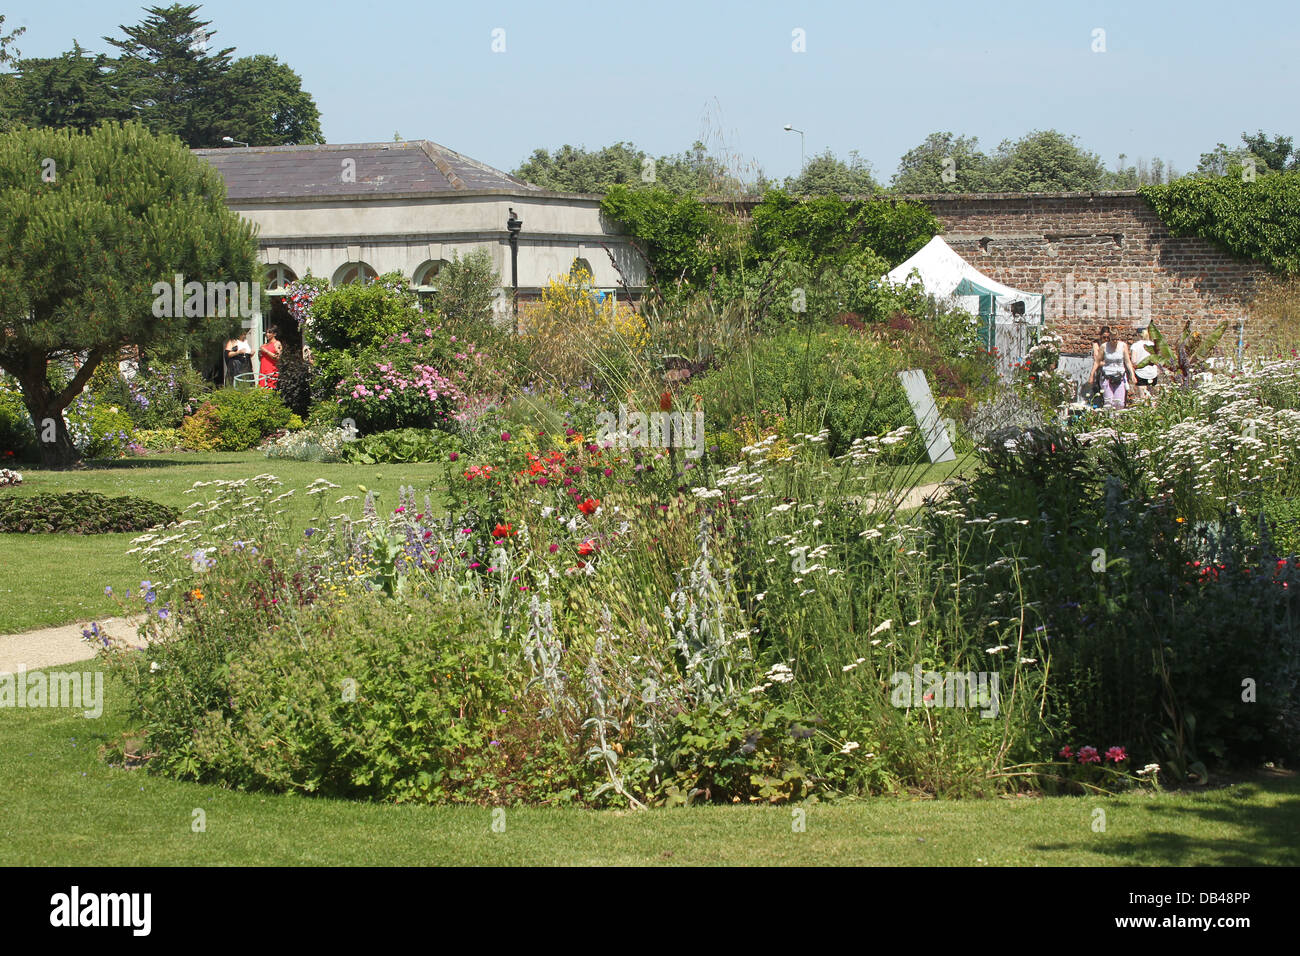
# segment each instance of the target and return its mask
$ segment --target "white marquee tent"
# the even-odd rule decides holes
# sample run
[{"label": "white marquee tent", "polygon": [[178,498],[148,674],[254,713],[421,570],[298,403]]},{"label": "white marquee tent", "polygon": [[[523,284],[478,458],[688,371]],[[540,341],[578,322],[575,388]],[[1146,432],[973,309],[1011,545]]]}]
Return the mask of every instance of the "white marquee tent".
[{"label": "white marquee tent", "polygon": [[935,236],[929,243],[907,260],[885,275],[882,280],[892,285],[919,283],[926,293],[967,311],[980,322],[983,338],[988,348],[997,347],[1000,367],[1005,371],[1025,357],[1035,331],[1043,324],[1044,296],[1038,293],[1027,293],[998,282],[983,274],[959,255],[939,236]]}]

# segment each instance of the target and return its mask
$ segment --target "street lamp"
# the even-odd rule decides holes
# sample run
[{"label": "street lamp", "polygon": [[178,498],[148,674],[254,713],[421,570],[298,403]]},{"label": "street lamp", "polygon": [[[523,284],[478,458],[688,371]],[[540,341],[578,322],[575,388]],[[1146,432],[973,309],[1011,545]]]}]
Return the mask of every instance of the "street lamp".
[{"label": "street lamp", "polygon": [[517,335],[519,333],[518,314],[518,274],[517,270],[518,248],[518,237],[522,227],[522,221],[517,216],[514,210],[510,208],[507,223],[511,253],[512,297],[513,313]]},{"label": "street lamp", "polygon": [[229,136],[223,136],[221,141],[228,143],[232,143],[237,144],[243,146],[247,148],[250,147],[248,143],[236,140]]},{"label": "street lamp", "polygon": [[804,139],[805,131],[794,128],[791,124],[785,124],[784,131],[798,132],[801,138],[801,175],[805,166],[805,160]]}]

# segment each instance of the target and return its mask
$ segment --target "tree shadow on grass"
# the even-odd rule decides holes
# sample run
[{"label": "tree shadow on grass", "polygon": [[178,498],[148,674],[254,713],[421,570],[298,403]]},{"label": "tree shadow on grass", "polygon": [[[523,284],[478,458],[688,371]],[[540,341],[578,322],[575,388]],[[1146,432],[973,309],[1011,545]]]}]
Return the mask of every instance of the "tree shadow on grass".
[{"label": "tree shadow on grass", "polygon": [[[1116,863],[1187,865],[1194,855],[1197,865],[1225,866],[1300,865],[1300,777],[1262,774],[1254,780],[1214,794],[1205,794],[1203,805],[1158,803],[1126,806],[1122,812],[1138,814],[1125,827],[1126,832],[1143,831],[1088,847],[1091,852],[1115,858]],[[1227,827],[1236,833],[1232,838],[1219,839],[1156,829],[1175,815],[1195,817],[1205,827]],[[1268,793],[1282,798],[1269,806],[1257,801]],[[1078,846],[1041,845],[1040,850],[1073,850]]]},{"label": "tree shadow on grass", "polygon": [[61,469],[61,471],[76,472],[116,471],[191,466],[249,465],[248,459],[243,458],[234,458],[227,460],[206,458],[200,461],[183,457],[167,458],[150,457],[85,462],[72,469]]}]

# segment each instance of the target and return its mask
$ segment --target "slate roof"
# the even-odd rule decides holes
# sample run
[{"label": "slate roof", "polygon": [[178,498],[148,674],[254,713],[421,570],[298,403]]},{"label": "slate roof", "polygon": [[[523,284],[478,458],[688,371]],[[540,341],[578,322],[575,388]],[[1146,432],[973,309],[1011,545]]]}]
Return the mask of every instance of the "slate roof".
[{"label": "slate roof", "polygon": [[[229,201],[281,198],[303,198],[498,190],[514,193],[540,191],[534,186],[487,165],[429,141],[404,141],[388,143],[344,144],[207,149],[192,150],[215,167],[225,179]],[[343,163],[347,159],[355,160],[355,182],[342,181]]]}]

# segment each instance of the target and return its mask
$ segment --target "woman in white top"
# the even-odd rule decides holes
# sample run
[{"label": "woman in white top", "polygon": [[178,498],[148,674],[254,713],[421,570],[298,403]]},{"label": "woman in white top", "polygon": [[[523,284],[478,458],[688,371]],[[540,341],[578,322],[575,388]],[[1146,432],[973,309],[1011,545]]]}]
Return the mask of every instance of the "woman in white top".
[{"label": "woman in white top", "polygon": [[[1144,399],[1150,397],[1152,391],[1157,385],[1160,372],[1159,367],[1154,360],[1156,356],[1154,343],[1150,335],[1148,323],[1140,321],[1133,324],[1139,336],[1129,349],[1136,377],[1136,391],[1139,398]],[[1152,362],[1144,367],[1138,367],[1149,357],[1153,358]]]},{"label": "woman in white top", "polygon": [[1101,388],[1105,405],[1112,409],[1123,409],[1126,403],[1128,385],[1137,381],[1128,344],[1112,336],[1110,328],[1105,325],[1100,331],[1099,341],[1094,347],[1094,361],[1091,377],[1094,381],[1100,369],[1102,377]]}]

